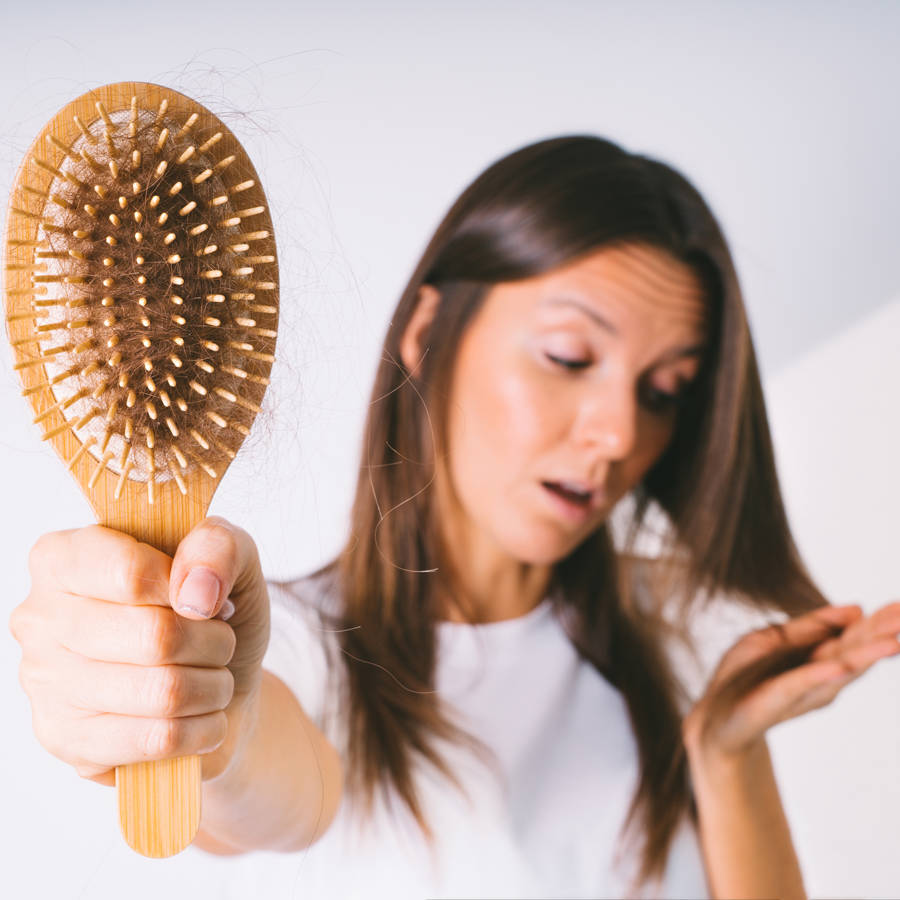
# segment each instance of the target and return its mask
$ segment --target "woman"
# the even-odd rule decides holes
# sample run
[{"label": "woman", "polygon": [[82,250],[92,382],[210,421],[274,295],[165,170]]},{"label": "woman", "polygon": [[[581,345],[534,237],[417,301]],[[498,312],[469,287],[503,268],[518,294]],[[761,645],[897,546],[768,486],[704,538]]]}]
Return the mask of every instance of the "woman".
[{"label": "woman", "polygon": [[[199,846],[214,853],[311,848],[298,877],[312,896],[611,896],[649,890],[673,896],[803,898],[802,879],[774,779],[764,733],[778,722],[824,705],[879,658],[899,652],[900,603],[865,618],[858,606],[829,607],[806,573],[791,538],[780,497],[756,364],[733,264],[717,223],[696,190],[671,168],[595,137],[567,137],[535,143],[495,163],[464,192],[439,226],[392,316],[370,404],[350,539],[339,557],[311,578],[271,587],[272,605],[251,538],[225,521],[211,517],[183,540],[174,559],[112,531],[93,528],[44,536],[32,552],[33,590],[10,621],[23,650],[22,676],[41,743],[88,778],[110,785],[113,765],[203,752],[204,798]],[[691,699],[676,678],[667,654],[692,606],[720,591],[755,609],[789,614],[790,621],[748,634],[725,655],[702,696]],[[653,516],[665,524],[663,552],[656,561],[637,559],[633,542]],[[615,506],[631,527],[614,541],[608,520]]]}]

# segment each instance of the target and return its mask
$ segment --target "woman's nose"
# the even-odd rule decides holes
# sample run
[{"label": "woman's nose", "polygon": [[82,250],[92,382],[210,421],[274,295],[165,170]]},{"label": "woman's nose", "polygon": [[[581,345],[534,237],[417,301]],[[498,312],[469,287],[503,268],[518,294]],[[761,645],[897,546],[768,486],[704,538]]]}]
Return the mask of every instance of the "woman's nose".
[{"label": "woman's nose", "polygon": [[578,431],[579,439],[597,448],[604,457],[610,459],[621,459],[626,457],[634,450],[637,428],[637,402],[634,389],[618,386],[596,393],[585,401]]}]

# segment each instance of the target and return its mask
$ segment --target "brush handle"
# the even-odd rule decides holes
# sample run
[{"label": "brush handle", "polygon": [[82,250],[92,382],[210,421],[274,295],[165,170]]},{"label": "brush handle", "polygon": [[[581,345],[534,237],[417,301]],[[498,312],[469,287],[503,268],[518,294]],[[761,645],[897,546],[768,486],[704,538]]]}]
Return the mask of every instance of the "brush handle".
[{"label": "brush handle", "polygon": [[[128,845],[142,855],[154,858],[168,857],[180,852],[190,844],[198,831],[201,812],[201,765],[199,755],[138,763],[115,767],[115,777],[120,828]],[[181,539],[205,516],[215,486],[199,481],[187,496],[168,489],[153,505],[146,502],[144,492],[139,491],[114,502],[104,494],[114,489],[114,479],[99,480],[89,497],[100,524],[124,532],[173,556]]]},{"label": "brush handle", "polygon": [[115,778],[120,829],[130,848],[147,857],[158,858],[171,856],[180,852],[192,842],[199,828],[201,807],[201,772],[200,757],[196,755],[181,758],[139,763],[116,767]]}]

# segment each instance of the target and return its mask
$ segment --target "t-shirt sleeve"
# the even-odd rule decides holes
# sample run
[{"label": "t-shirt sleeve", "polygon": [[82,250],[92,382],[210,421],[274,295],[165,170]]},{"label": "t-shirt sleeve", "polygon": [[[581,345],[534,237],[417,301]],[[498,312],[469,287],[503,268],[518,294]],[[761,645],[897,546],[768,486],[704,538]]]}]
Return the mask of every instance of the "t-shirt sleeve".
[{"label": "t-shirt sleeve", "polygon": [[293,693],[310,719],[330,740],[334,740],[335,711],[332,704],[334,672],[329,660],[327,645],[331,634],[323,623],[315,597],[310,595],[310,588],[302,582],[269,582],[271,628],[269,644],[262,663],[263,667],[278,677]]}]

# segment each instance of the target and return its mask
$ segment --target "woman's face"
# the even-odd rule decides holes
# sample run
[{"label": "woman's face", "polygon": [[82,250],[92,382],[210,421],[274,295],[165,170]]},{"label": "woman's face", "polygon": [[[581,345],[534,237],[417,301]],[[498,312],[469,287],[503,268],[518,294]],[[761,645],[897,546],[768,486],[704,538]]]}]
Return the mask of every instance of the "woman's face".
[{"label": "woman's face", "polygon": [[664,251],[641,243],[604,248],[542,276],[493,286],[462,337],[455,365],[448,413],[449,473],[456,512],[449,533],[469,546],[490,547],[523,563],[551,564],[566,556],[606,519],[616,502],[636,486],[664,451],[674,432],[680,395],[697,373],[706,336],[706,313],[701,284],[691,269]]}]

